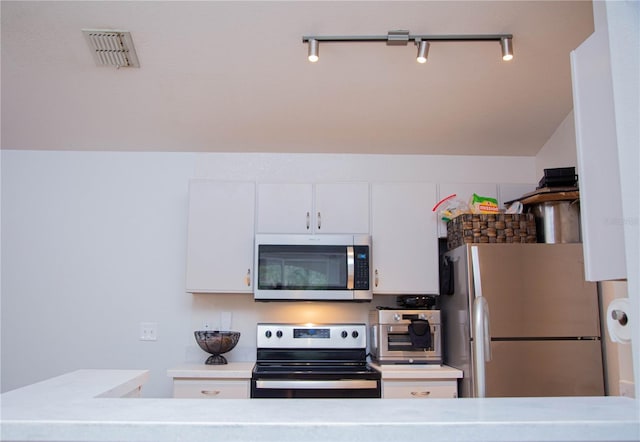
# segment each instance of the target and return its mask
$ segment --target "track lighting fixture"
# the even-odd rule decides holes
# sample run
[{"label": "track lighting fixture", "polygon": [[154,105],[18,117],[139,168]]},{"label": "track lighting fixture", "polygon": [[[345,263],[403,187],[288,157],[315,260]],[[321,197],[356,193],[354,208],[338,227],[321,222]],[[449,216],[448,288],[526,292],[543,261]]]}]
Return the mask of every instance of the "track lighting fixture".
[{"label": "track lighting fixture", "polygon": [[429,46],[430,46],[429,42],[425,41],[416,40],[416,45],[418,46],[418,50],[417,57],[416,59],[418,63],[426,63],[428,55]]},{"label": "track lighting fixture", "polygon": [[318,56],[319,50],[318,41],[315,39],[310,39],[308,42],[308,61],[316,63],[319,59],[319,54]]},{"label": "track lighting fixture", "polygon": [[502,58],[505,61],[509,61],[513,59],[512,37],[503,37],[500,41],[501,44]]},{"label": "track lighting fixture", "polygon": [[422,63],[426,62],[428,55],[430,43],[437,42],[459,42],[482,41],[495,41],[500,42],[503,60],[508,61],[513,59],[513,45],[512,41],[513,37],[511,34],[467,35],[411,35],[409,31],[401,30],[389,31],[387,35],[359,36],[302,36],[302,42],[308,44],[308,57],[309,61],[314,62],[318,61],[319,46],[320,42],[326,43],[345,42],[386,42],[387,45],[394,46],[407,45],[409,41],[413,41],[418,48],[417,62]]}]

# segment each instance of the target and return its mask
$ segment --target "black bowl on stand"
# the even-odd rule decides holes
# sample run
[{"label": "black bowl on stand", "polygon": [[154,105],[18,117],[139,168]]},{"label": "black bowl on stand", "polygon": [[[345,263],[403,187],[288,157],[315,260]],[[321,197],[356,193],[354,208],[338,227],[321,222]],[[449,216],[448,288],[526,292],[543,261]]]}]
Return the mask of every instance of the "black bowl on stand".
[{"label": "black bowl on stand", "polygon": [[195,331],[194,334],[196,340],[200,348],[212,355],[206,360],[205,364],[210,365],[220,365],[228,363],[226,359],[222,354],[227,352],[234,348],[238,342],[240,337],[240,332],[226,331],[214,331],[207,330],[203,331]]}]

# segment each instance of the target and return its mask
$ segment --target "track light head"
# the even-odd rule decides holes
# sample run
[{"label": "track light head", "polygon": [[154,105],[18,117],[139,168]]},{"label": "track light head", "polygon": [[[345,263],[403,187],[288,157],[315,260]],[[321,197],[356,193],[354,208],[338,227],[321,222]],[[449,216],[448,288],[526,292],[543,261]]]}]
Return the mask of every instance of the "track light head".
[{"label": "track light head", "polygon": [[308,42],[308,59],[309,61],[314,63],[318,61],[319,59],[319,45],[318,40],[314,39],[309,39]]},{"label": "track light head", "polygon": [[421,64],[426,63],[427,60],[430,43],[426,41],[418,39],[417,38],[415,42],[418,47],[418,51],[416,61]]},{"label": "track light head", "polygon": [[502,59],[505,61],[509,61],[513,59],[513,55],[512,38],[506,37],[504,37],[500,39],[500,40],[502,55]]}]

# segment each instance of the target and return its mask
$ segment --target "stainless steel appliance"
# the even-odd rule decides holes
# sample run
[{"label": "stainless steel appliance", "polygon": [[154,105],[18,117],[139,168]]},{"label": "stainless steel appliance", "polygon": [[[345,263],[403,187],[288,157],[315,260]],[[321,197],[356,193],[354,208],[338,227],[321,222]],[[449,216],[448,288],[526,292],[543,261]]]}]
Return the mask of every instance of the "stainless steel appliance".
[{"label": "stainless steel appliance", "polygon": [[453,264],[455,294],[439,296],[444,328],[444,363],[464,371],[460,392],[463,397],[591,396],[604,394],[603,360],[600,337],[599,305],[596,284],[584,281],[582,244],[467,244],[446,253]]},{"label": "stainless steel appliance", "polygon": [[383,364],[422,364],[429,363],[442,364],[442,346],[440,312],[436,310],[414,309],[390,309],[380,308],[369,313],[371,351],[373,359]]},{"label": "stainless steel appliance", "polygon": [[381,398],[381,374],[366,363],[366,324],[325,324],[321,325],[301,324],[257,324],[257,361],[252,373],[251,386],[251,398]]},{"label": "stainless steel appliance", "polygon": [[260,234],[255,236],[255,273],[254,296],[256,300],[325,300],[368,301],[372,299],[370,264],[371,237],[367,235],[309,235],[303,234],[281,235],[270,235]]}]

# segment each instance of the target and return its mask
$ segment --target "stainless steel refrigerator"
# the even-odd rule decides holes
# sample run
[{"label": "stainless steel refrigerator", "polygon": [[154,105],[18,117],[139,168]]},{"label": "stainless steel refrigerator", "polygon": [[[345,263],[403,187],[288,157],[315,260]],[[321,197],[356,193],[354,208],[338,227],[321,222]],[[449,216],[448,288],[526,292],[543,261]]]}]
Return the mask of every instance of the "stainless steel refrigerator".
[{"label": "stainless steel refrigerator", "polygon": [[604,395],[604,382],[598,294],[596,284],[584,280],[582,244],[468,244],[449,251],[445,256],[453,263],[454,294],[440,296],[440,307],[442,311],[444,350],[444,363],[464,371],[459,394],[463,397],[593,396]]}]

